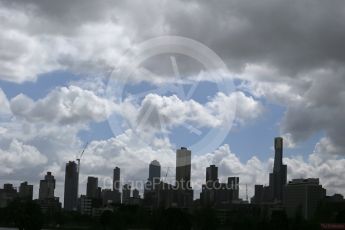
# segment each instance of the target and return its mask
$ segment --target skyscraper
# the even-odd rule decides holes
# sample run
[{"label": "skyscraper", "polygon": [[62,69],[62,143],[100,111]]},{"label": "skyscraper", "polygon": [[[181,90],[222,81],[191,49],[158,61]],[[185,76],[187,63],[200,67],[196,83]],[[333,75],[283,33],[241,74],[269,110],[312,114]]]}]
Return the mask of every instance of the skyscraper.
[{"label": "skyscraper", "polygon": [[123,187],[122,192],[122,203],[124,204],[128,204],[131,194],[131,186],[127,184],[126,183]]},{"label": "skyscraper", "polygon": [[39,194],[39,198],[40,200],[44,200],[50,198],[54,198],[55,183],[55,179],[51,172],[47,172],[46,176],[45,174],[45,179],[40,181]]},{"label": "skyscraper", "polygon": [[296,217],[297,212],[301,212],[300,213],[304,219],[309,219],[313,217],[318,206],[320,201],[326,197],[326,190],[319,183],[319,178],[309,178],[307,179],[295,179],[289,182],[284,188],[284,205],[286,208],[286,212],[289,218]]},{"label": "skyscraper", "polygon": [[239,177],[228,177],[228,188],[232,190],[232,200],[239,200]]},{"label": "skyscraper", "polygon": [[78,167],[76,163],[77,162],[71,161],[66,164],[65,179],[64,201],[64,209],[69,211],[78,209],[77,208],[78,194]]},{"label": "skyscraper", "polygon": [[287,181],[287,166],[283,164],[283,138],[279,137],[276,137],[274,141],[275,153],[274,166],[272,174],[271,172],[269,178],[269,182],[271,193],[271,197],[273,201],[282,201],[283,197],[283,188]]},{"label": "skyscraper", "polygon": [[148,177],[149,182],[153,185],[157,185],[159,183],[161,175],[161,168],[160,163],[156,160],[155,160],[151,162],[149,166],[149,179]]},{"label": "skyscraper", "polygon": [[176,151],[176,185],[183,189],[190,188],[191,172],[191,151],[184,147],[182,147]]},{"label": "skyscraper", "polygon": [[98,178],[94,177],[88,177],[87,182],[87,187],[86,196],[89,198],[95,198],[93,199],[99,198],[98,195],[99,197],[98,190]]},{"label": "skyscraper", "polygon": [[206,168],[206,184],[218,182],[218,167],[217,167],[214,165],[210,165],[210,166]]},{"label": "skyscraper", "polygon": [[114,191],[118,191],[119,193],[120,189],[120,168],[116,167],[113,171],[113,189]]},{"label": "skyscraper", "polygon": [[32,200],[33,198],[33,185],[29,185],[28,182],[24,181],[26,182],[21,183],[19,189],[19,197],[22,199],[28,200]]}]

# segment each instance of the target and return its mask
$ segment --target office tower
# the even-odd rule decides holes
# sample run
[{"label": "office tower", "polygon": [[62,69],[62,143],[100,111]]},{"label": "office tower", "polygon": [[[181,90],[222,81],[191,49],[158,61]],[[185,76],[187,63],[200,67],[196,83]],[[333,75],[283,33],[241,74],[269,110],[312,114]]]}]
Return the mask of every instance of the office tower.
[{"label": "office tower", "polygon": [[87,182],[87,187],[86,196],[89,198],[97,198],[98,196],[98,178],[94,177],[88,177]]},{"label": "office tower", "polygon": [[217,167],[214,165],[210,165],[210,166],[206,168],[206,184],[213,183],[213,184],[217,182],[218,182],[218,167]]},{"label": "office tower", "polygon": [[65,177],[64,201],[64,209],[70,211],[75,210],[77,209],[78,193],[78,167],[76,163],[77,162],[71,161],[66,164]]},{"label": "office tower", "polygon": [[19,197],[22,199],[28,200],[32,200],[33,198],[33,185],[29,185],[28,182],[24,182],[20,184],[19,191]]},{"label": "office tower", "polygon": [[16,188],[14,188],[12,184],[4,184],[3,189],[0,189],[0,208],[3,208],[8,206],[8,204],[12,202],[18,195]]},{"label": "office tower", "polygon": [[133,198],[140,199],[140,197],[139,190],[135,189],[133,191]]},{"label": "office tower", "polygon": [[156,185],[160,182],[161,172],[161,168],[160,163],[156,160],[155,160],[151,162],[149,166],[149,176],[148,180],[153,184],[151,185]]},{"label": "office tower", "polygon": [[46,176],[45,174],[45,179],[40,181],[39,194],[39,199],[42,200],[48,199],[50,198],[54,198],[55,183],[55,179],[51,172],[47,172]]},{"label": "office tower", "polygon": [[232,200],[239,200],[239,177],[229,177],[228,180],[228,189],[232,190]]},{"label": "office tower", "polygon": [[289,182],[284,188],[284,204],[288,217],[293,218],[297,215],[302,215],[300,216],[306,219],[311,219],[314,215],[320,201],[326,197],[326,191],[319,183],[319,179],[310,178],[308,179],[295,179]]},{"label": "office tower", "polygon": [[256,204],[261,204],[263,200],[264,190],[264,186],[262,185],[255,185],[254,194],[253,199],[252,197],[251,203]]},{"label": "office tower", "polygon": [[120,190],[120,168],[116,167],[113,171],[113,188],[114,192],[115,190],[119,192]]},{"label": "office tower", "polygon": [[92,214],[92,199],[84,195],[81,195],[80,199],[79,200],[80,213],[83,215],[87,215],[91,216]]},{"label": "office tower", "polygon": [[191,151],[184,147],[182,147],[176,151],[176,185],[181,189],[186,189],[190,188],[191,172]]},{"label": "office tower", "polygon": [[274,141],[275,155],[273,172],[271,173],[270,174],[269,179],[269,183],[271,190],[271,200],[276,201],[282,201],[283,195],[283,188],[287,181],[287,166],[283,164],[283,138],[279,137],[276,137]]},{"label": "office tower", "polygon": [[126,183],[123,187],[122,192],[122,203],[127,204],[128,204],[131,194],[131,186],[127,184]]}]

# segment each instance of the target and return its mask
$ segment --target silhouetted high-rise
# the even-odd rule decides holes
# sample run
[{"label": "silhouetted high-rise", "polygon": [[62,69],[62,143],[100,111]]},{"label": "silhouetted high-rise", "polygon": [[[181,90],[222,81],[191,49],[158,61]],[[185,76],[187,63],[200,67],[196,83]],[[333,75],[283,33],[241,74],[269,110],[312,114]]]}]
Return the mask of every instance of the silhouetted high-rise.
[{"label": "silhouetted high-rise", "polygon": [[214,165],[210,165],[210,166],[206,168],[206,184],[218,182],[218,167],[217,167]]},{"label": "silhouetted high-rise", "polygon": [[125,184],[124,186],[123,184],[122,195],[122,203],[127,204],[128,204],[131,194],[131,186],[127,184]]},{"label": "silhouetted high-rise", "polygon": [[161,168],[160,163],[156,160],[155,160],[151,162],[149,166],[149,176],[148,180],[153,184],[157,184],[156,185],[159,183],[161,175]]},{"label": "silhouetted high-rise", "polygon": [[191,151],[184,147],[182,147],[176,151],[176,185],[180,188],[190,188],[191,172]]},{"label": "silhouetted high-rise", "polygon": [[239,177],[228,177],[228,188],[232,190],[232,200],[239,200]]},{"label": "silhouetted high-rise", "polygon": [[98,193],[98,178],[94,177],[88,177],[87,182],[87,189],[86,196],[89,198],[96,198],[94,199],[98,198],[99,194]]},{"label": "silhouetted high-rise", "polygon": [[77,208],[78,194],[78,167],[76,163],[77,162],[71,161],[66,164],[65,179],[64,201],[64,209],[69,211],[78,209]]},{"label": "silhouetted high-rise", "polygon": [[287,184],[284,188],[284,205],[286,209],[286,213],[289,218],[295,217],[298,212],[303,218],[308,219],[314,217],[315,212],[321,200],[325,198],[326,194],[326,190],[319,183],[319,178],[309,178],[307,179],[294,179]]},{"label": "silhouetted high-rise", "polygon": [[271,197],[273,201],[282,201],[283,197],[283,188],[285,184],[286,186],[287,180],[287,166],[283,164],[283,138],[279,137],[276,137],[274,143],[275,151],[275,155],[273,173],[270,173],[269,179],[269,183],[271,192]]},{"label": "silhouetted high-rise", "polygon": [[119,193],[120,189],[120,168],[116,167],[113,171],[113,189],[114,191],[118,191]]},{"label": "silhouetted high-rise", "polygon": [[51,172],[47,172],[46,176],[45,174],[45,179],[40,181],[39,194],[39,199],[42,200],[50,198],[54,198],[55,183],[55,179]]},{"label": "silhouetted high-rise", "polygon": [[22,199],[28,200],[32,200],[33,198],[33,185],[29,185],[28,182],[24,182],[20,184],[19,191],[19,197]]}]

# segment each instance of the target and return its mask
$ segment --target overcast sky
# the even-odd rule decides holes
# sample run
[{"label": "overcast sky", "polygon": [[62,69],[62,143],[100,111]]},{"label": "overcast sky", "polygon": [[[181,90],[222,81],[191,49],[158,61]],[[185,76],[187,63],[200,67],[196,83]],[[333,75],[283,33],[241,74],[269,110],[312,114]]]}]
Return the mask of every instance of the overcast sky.
[{"label": "overcast sky", "polygon": [[[205,167],[215,163],[219,168],[221,181],[230,176],[240,176],[242,198],[247,183],[251,197],[254,184],[268,184],[268,172],[272,170],[273,137],[284,136],[284,161],[288,166],[288,178],[318,177],[329,193],[345,193],[345,28],[345,4],[343,0],[271,0],[253,1],[241,0],[169,1],[165,0],[127,1],[62,0],[58,1],[32,0],[0,0],[0,183],[11,182],[17,186],[25,180],[34,185],[36,196],[39,181],[48,170],[53,172],[58,184],[55,194],[63,199],[63,186],[65,162],[76,159],[86,142],[91,141],[82,160],[80,193],[85,193],[85,178],[89,175],[101,177],[100,185],[105,187],[114,167],[121,167],[123,180],[145,180],[148,176],[148,163],[155,159],[161,162],[163,176],[168,172],[168,180],[173,181],[176,149],[184,145],[193,151],[192,179],[196,190],[205,178]],[[147,44],[155,55],[144,53],[139,62],[136,55],[127,55],[142,49]],[[211,64],[216,59],[228,68],[220,77],[218,66]],[[180,49],[168,42],[182,41]],[[162,40],[158,40],[162,36],[180,36]]]}]

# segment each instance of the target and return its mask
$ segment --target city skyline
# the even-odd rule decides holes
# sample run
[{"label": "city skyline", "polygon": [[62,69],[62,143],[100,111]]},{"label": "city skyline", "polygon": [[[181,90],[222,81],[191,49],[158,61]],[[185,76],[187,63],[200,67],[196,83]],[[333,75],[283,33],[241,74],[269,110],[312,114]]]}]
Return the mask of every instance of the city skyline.
[{"label": "city skyline", "polygon": [[[141,181],[125,181],[121,179],[121,168],[117,166],[114,167],[112,177],[105,178],[108,182],[112,181],[111,187],[104,187],[105,183],[99,184],[99,177],[88,176],[85,191],[77,191],[75,182],[79,183],[77,176],[78,165],[77,162],[71,161],[66,163],[65,179],[68,180],[63,182],[65,191],[63,197],[57,197],[60,201],[64,202],[65,196],[69,197],[74,193],[75,198],[68,198],[69,201],[67,206],[63,208],[67,210],[77,210],[78,199],[83,196],[94,199],[101,197],[101,191],[105,190],[122,192],[127,189],[126,195],[122,194],[122,201],[131,197],[132,192],[136,191],[143,196],[147,187],[150,191],[150,185],[146,185],[146,180],[144,176]],[[245,195],[239,196],[240,187],[237,191],[235,197],[240,198],[244,201],[257,203],[262,202],[283,201],[283,189],[286,184],[302,179],[311,179],[307,177],[295,178],[287,179],[287,165],[283,165],[283,138],[277,136],[274,140],[275,155],[273,166],[269,175],[268,183],[260,185],[256,183],[253,189],[253,194],[248,194],[248,184],[241,184],[238,175],[223,175],[222,178],[226,178],[228,183],[228,188],[232,188],[236,185],[245,188]],[[161,171],[161,165],[158,160],[154,160],[149,163],[147,169],[147,181],[151,184],[156,184],[168,182],[174,185],[180,186],[184,189],[188,188],[188,180],[193,186],[193,178],[190,177],[192,171],[191,167],[192,163],[191,160],[192,152],[185,147],[182,147],[176,150],[176,170],[177,174],[174,175],[176,181],[167,181],[169,170],[165,173]],[[51,172],[47,172],[37,189],[39,192],[37,199],[42,200],[50,198],[54,198],[56,180]],[[213,187],[215,183],[219,183],[218,168],[216,165],[212,164],[205,168],[205,172],[206,186]],[[194,196],[197,200],[201,198],[198,193],[202,192],[202,188],[203,184],[197,184],[198,188],[194,189]],[[258,201],[255,195],[257,192],[257,186],[266,186],[261,189],[268,189],[260,191],[262,201]],[[28,181],[23,181],[18,188],[19,195],[21,186],[28,186]],[[34,195],[32,185],[29,185],[31,190],[31,196]],[[329,193],[326,195],[335,195]],[[208,182],[212,182],[208,186]],[[36,200],[36,197],[31,198]],[[319,178],[316,178],[319,182]]]}]

